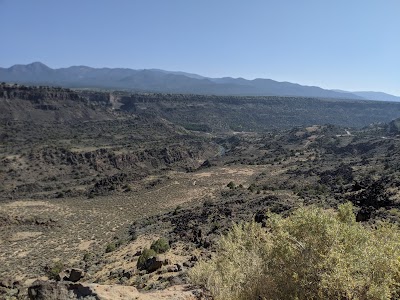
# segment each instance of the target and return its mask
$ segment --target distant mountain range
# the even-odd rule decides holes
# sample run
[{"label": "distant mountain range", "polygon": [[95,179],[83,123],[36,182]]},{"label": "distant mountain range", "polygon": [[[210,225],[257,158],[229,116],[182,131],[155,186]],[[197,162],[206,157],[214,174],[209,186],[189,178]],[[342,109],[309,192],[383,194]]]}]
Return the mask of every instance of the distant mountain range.
[{"label": "distant mountain range", "polygon": [[381,92],[367,91],[362,91],[350,92],[336,89],[332,91],[339,92],[345,94],[352,93],[350,94],[356,95],[363,98],[368,100],[387,101],[392,102],[390,101],[398,102],[400,101],[400,97],[385,93]]},{"label": "distant mountain range", "polygon": [[396,102],[400,101],[400,97],[381,92],[365,91],[360,91],[358,92],[351,92],[354,94],[362,97],[366,99],[376,100],[383,101],[396,101]]},{"label": "distant mountain range", "polygon": [[222,78],[211,78],[189,73],[168,71],[156,69],[148,69],[138,70],[123,68],[93,68],[85,66],[74,66],[66,68],[53,69],[40,62],[35,62],[27,65],[15,65],[9,68],[0,68],[0,81],[37,85],[49,85],[76,88],[122,89],[131,91],[150,92],[221,95],[274,96],[290,96],[307,97],[369,100],[400,101],[400,97],[378,92],[349,92],[338,90],[329,90],[314,86],[305,86],[288,82],[280,82],[269,79],[260,79],[248,80],[241,78],[226,77]]}]

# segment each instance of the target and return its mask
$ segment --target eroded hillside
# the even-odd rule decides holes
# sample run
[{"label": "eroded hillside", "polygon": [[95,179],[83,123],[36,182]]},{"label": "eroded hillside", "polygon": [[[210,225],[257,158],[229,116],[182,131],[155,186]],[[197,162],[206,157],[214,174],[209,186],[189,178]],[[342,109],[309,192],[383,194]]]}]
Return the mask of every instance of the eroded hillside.
[{"label": "eroded hillside", "polygon": [[[379,120],[388,121],[397,114],[397,104],[346,102],[308,99],[203,97],[176,95],[128,95],[122,91],[111,93],[3,85],[1,97],[0,194],[0,294],[21,299],[27,298],[27,288],[38,278],[44,279],[31,287],[34,291],[106,299],[118,295],[125,298],[152,299],[180,297],[184,299],[207,298],[207,291],[188,286],[187,272],[200,260],[207,260],[214,256],[217,240],[236,222],[253,220],[265,225],[267,211],[286,215],[299,206],[312,204],[328,208],[349,201],[355,205],[358,221],[372,224],[381,218],[397,223],[400,215],[398,168],[400,162],[398,121],[361,128],[362,123],[369,124]],[[143,266],[138,263],[144,253],[160,238],[169,246]],[[47,281],[63,270],[79,269],[78,283]],[[324,125],[340,114],[344,126]],[[156,294],[142,294],[150,290]]]}]

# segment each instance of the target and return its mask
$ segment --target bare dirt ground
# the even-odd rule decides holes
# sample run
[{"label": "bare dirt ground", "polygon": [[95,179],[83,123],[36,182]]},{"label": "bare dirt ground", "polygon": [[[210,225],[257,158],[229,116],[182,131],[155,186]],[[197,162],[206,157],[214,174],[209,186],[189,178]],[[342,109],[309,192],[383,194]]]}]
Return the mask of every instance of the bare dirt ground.
[{"label": "bare dirt ground", "polygon": [[88,286],[93,289],[96,293],[100,299],[107,300],[112,300],[116,299],[125,300],[155,300],[159,299],[172,300],[195,300],[196,298],[190,290],[189,291],[190,287],[182,285],[174,286],[169,288],[162,291],[157,291],[149,293],[143,293],[139,292],[136,288],[131,286],[113,285],[100,285],[92,284]]}]

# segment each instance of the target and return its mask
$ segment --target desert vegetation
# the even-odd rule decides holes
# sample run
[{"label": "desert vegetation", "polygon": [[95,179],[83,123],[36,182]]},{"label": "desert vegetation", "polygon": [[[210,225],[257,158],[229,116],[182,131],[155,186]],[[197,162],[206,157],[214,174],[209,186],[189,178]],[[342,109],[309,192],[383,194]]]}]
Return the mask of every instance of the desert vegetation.
[{"label": "desert vegetation", "polygon": [[[399,121],[389,119],[398,113],[396,104],[357,101],[274,97],[230,97],[94,91],[3,84],[0,100],[0,259],[0,294],[23,298],[36,278],[48,279],[35,285],[33,289],[75,288],[75,284],[131,287],[145,291],[166,290],[198,283],[198,298],[242,299],[262,297],[269,299],[397,299],[398,225],[400,221],[400,180]],[[71,278],[72,273],[79,282],[65,286],[64,278]],[[324,124],[335,119],[340,125]],[[329,110],[331,119],[321,118]]]},{"label": "desert vegetation", "polygon": [[356,222],[352,204],[347,203],[339,206],[338,211],[326,210],[311,206],[298,208],[285,218],[275,214],[268,214],[265,228],[255,222],[235,224],[219,241],[216,254],[211,260],[200,262],[190,272],[190,276],[194,282],[204,285],[218,299],[395,299],[399,298],[400,262],[400,232],[398,226],[387,222],[380,222],[372,226],[365,226]]}]

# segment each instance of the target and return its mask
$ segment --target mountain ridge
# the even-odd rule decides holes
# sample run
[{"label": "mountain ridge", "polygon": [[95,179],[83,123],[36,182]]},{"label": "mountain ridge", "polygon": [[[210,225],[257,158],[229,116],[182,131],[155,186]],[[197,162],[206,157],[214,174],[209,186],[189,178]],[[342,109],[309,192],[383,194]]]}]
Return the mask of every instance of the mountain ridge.
[{"label": "mountain ridge", "polygon": [[362,97],[366,99],[376,100],[381,101],[394,101],[398,102],[400,101],[400,97],[386,93],[382,92],[370,91],[358,91],[354,92],[351,92],[354,94]]},{"label": "mountain ridge", "polygon": [[[17,64],[7,68],[0,68],[0,81],[28,84],[53,85],[72,88],[86,88],[119,89],[134,91],[149,92],[174,93],[214,95],[260,96],[292,96],[324,98],[370,100],[382,100],[382,93],[348,92],[324,89],[316,86],[309,86],[288,82],[281,82],[270,79],[257,78],[252,80],[228,77],[218,78],[205,77],[197,74],[178,71],[169,71],[158,69],[101,68],[95,68],[82,65],[55,69],[49,67],[41,62],[35,62],[26,65]],[[385,94],[389,101],[400,101],[400,97]],[[380,99],[372,99],[375,94]]]}]

